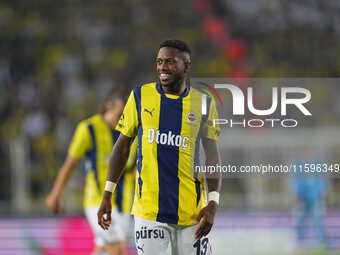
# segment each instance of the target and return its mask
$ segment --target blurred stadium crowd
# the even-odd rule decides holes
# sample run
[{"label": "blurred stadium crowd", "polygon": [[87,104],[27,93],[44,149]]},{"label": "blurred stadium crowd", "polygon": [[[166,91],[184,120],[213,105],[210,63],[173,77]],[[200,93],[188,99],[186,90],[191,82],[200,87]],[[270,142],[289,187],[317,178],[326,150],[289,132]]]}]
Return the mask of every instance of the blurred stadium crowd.
[{"label": "blurred stadium crowd", "polygon": [[[193,53],[193,65],[192,76],[207,77],[335,77],[340,75],[339,13],[340,5],[338,1],[251,1],[214,1],[204,0],[182,1],[142,1],[138,0],[97,2],[93,1],[43,1],[5,0],[0,3],[0,156],[1,161],[0,182],[1,213],[12,210],[7,203],[11,197],[11,166],[9,145],[17,139],[25,139],[29,153],[29,187],[32,199],[42,206],[41,202],[49,189],[64,156],[74,128],[77,122],[95,112],[111,86],[123,87],[126,95],[133,86],[155,79],[155,55],[162,40],[170,38],[179,38],[186,41],[191,45]],[[340,92],[326,90],[322,92],[340,98]],[[334,112],[340,115],[339,106],[333,105]]]}]

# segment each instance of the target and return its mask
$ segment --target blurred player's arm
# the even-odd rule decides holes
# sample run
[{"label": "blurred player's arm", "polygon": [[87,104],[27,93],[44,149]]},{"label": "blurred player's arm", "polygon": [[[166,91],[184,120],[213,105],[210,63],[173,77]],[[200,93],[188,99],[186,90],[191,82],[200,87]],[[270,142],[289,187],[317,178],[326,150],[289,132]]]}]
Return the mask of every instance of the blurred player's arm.
[{"label": "blurred player's arm", "polygon": [[46,205],[51,212],[54,213],[58,213],[60,209],[60,198],[63,190],[68,181],[72,175],[78,164],[79,160],[79,159],[74,157],[70,155],[68,155],[63,164],[58,174],[58,175],[51,192],[49,194],[46,199]]},{"label": "blurred player's arm", "polygon": [[77,126],[72,139],[68,152],[67,156],[59,172],[56,180],[53,187],[46,200],[46,204],[48,208],[51,212],[55,213],[59,212],[60,208],[60,198],[63,190],[72,175],[78,164],[80,160],[85,154],[89,150],[91,149],[92,145],[90,135],[88,129],[87,123],[81,121]]}]

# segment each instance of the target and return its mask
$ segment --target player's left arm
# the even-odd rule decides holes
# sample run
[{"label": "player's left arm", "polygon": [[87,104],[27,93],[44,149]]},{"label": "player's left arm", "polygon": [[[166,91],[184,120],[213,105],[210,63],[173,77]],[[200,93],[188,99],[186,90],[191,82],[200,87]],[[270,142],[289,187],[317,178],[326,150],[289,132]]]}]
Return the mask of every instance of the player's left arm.
[{"label": "player's left arm", "polygon": [[[221,186],[221,173],[214,173],[206,172],[206,180],[208,188],[208,205],[201,210],[197,218],[197,222],[201,222],[200,223],[195,233],[195,238],[199,239],[209,233],[213,225],[215,216],[218,208],[219,198],[219,193]],[[215,166],[220,165],[220,155],[217,142],[219,138],[220,131],[220,127],[214,124],[214,120],[218,118],[218,114],[214,100],[210,100],[210,103],[207,120],[204,122],[202,131],[202,142],[204,149],[206,157],[206,166]]]},{"label": "player's left arm", "polygon": [[[201,222],[200,223],[195,233],[195,238],[199,239],[207,235],[210,231],[213,225],[215,216],[218,209],[218,203],[209,197],[215,198],[214,196],[218,195],[221,187],[221,174],[216,172],[217,173],[212,173],[208,172],[210,173],[206,173],[206,178],[208,189],[208,205],[201,209],[197,218],[197,222]],[[217,166],[220,162],[220,155],[217,142],[216,140],[206,138],[202,138],[202,141],[206,156],[206,166]]]}]

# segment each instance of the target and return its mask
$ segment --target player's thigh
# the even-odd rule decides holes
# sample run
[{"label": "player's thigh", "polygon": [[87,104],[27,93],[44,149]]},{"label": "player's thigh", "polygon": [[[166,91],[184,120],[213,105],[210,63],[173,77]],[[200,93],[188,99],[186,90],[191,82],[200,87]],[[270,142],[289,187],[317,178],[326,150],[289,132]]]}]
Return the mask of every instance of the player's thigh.
[{"label": "player's thigh", "polygon": [[121,225],[125,235],[125,237],[129,237],[127,236],[131,235],[131,228],[130,230],[131,224],[130,226],[131,222],[131,216],[130,214],[120,213],[121,217]]},{"label": "player's thigh", "polygon": [[108,243],[104,245],[104,250],[107,252],[104,254],[113,255],[126,255],[126,249],[125,242],[121,241],[122,242]]},{"label": "player's thigh", "polygon": [[98,224],[97,216],[97,212],[99,208],[100,207],[90,207],[85,209],[85,214],[93,232],[95,237],[95,244],[98,246],[103,246],[106,244],[111,243],[115,243],[124,242],[125,238],[124,232],[121,225],[121,217],[119,213],[115,210],[112,211],[111,216],[111,223],[109,229],[107,230],[102,229]]},{"label": "player's thigh", "polygon": [[193,226],[186,227],[179,229],[181,230],[177,230],[177,238],[178,254],[181,255],[194,255],[198,254],[203,255],[211,255],[212,253],[212,249],[209,237],[209,235],[198,240],[195,240],[194,235],[197,228],[197,224]]},{"label": "player's thigh", "polygon": [[167,224],[157,222],[148,220],[142,219],[138,217],[134,217],[135,223],[135,238],[136,248],[139,255],[171,255],[170,250],[171,252],[170,245],[170,231],[167,227]]}]

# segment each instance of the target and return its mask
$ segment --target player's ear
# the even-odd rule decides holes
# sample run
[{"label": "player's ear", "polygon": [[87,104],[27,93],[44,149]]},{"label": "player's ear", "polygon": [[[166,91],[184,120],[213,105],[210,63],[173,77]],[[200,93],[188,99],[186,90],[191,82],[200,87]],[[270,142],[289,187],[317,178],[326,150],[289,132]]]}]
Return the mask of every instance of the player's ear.
[{"label": "player's ear", "polygon": [[105,111],[106,112],[112,108],[112,103],[108,102],[107,101],[104,105]]},{"label": "player's ear", "polygon": [[186,74],[190,69],[191,65],[191,60],[189,59],[185,59],[184,62],[184,66]]}]

